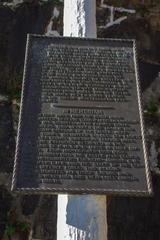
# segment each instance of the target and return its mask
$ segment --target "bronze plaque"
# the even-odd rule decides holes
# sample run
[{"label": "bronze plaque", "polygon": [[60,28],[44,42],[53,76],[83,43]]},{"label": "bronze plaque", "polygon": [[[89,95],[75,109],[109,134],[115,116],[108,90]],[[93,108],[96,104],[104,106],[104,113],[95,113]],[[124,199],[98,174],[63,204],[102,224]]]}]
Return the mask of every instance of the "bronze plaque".
[{"label": "bronze plaque", "polygon": [[25,62],[23,88],[15,162],[12,186],[13,190],[28,192],[76,193],[115,194],[148,195],[152,192],[148,162],[145,144],[144,132],[138,74],[135,40],[97,39],[86,39],[50,37],[35,35],[28,35]]}]

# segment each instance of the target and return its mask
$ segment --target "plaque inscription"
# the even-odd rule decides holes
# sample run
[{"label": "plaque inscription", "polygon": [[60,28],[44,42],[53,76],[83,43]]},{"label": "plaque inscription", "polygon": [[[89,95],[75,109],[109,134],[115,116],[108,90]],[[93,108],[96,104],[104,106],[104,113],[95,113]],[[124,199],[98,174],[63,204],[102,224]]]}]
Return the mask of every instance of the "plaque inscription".
[{"label": "plaque inscription", "polygon": [[90,193],[141,194],[151,194],[151,188],[149,171],[144,138],[140,99],[135,52],[135,42],[131,40],[104,40],[56,38],[29,35],[26,56],[26,65],[24,74],[23,97],[15,164],[12,188],[21,191],[45,191],[79,193]]}]

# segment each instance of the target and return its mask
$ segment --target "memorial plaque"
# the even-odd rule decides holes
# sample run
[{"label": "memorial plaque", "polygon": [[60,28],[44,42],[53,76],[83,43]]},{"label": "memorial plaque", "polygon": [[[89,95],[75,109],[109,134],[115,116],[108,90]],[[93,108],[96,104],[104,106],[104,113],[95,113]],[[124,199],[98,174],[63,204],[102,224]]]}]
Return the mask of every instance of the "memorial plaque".
[{"label": "memorial plaque", "polygon": [[15,163],[12,186],[13,190],[28,192],[78,193],[119,194],[148,195],[152,192],[148,162],[145,143],[140,94],[136,55],[135,40],[97,39],[57,38],[34,35],[28,35],[24,73],[23,90],[16,151]]}]

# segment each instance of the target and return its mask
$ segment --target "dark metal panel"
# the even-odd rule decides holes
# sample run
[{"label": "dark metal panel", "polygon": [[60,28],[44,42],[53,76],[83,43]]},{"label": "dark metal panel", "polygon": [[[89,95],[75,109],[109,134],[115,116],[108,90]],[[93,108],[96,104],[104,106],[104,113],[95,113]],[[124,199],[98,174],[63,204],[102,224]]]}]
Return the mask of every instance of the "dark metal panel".
[{"label": "dark metal panel", "polygon": [[59,38],[32,35],[28,35],[24,73],[23,90],[15,163],[12,186],[13,190],[28,192],[77,193],[93,193],[147,195],[152,192],[145,142],[138,75],[135,40],[95,39]]}]

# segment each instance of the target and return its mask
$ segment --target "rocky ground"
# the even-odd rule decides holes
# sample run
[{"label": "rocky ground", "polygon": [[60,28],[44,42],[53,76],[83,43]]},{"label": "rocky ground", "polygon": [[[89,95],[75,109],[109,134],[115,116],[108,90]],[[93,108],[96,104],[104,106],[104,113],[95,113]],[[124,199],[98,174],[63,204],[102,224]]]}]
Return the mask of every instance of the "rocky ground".
[{"label": "rocky ground", "polygon": [[[23,196],[11,193],[10,189],[15,147],[19,109],[19,101],[20,97],[26,37],[26,33],[32,33],[43,34],[50,30],[53,34],[58,33],[62,35],[62,15],[63,3],[59,0],[46,1],[30,0],[13,0],[5,1],[1,0],[0,3],[0,239],[27,239],[52,240],[56,239],[56,208],[57,210],[56,196]],[[109,240],[155,240],[160,239],[160,170],[159,172],[160,163],[160,69],[160,2],[148,0],[147,1],[130,0],[126,1],[108,1],[104,1],[104,4],[112,4],[119,7],[131,8],[136,10],[136,14],[127,14],[127,19],[120,24],[105,28],[106,24],[109,20],[110,11],[100,5],[100,1],[97,1],[97,17],[98,37],[136,38],[138,45],[141,84],[143,92],[143,99],[147,138],[150,161],[152,169],[153,184],[155,192],[154,197],[147,199],[139,198],[135,199],[129,198],[107,198],[108,210],[107,210],[109,233]],[[114,17],[120,17],[119,14]]]}]

